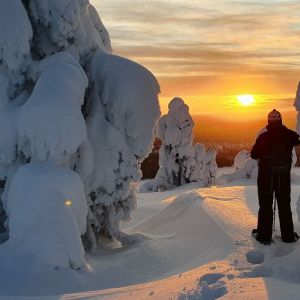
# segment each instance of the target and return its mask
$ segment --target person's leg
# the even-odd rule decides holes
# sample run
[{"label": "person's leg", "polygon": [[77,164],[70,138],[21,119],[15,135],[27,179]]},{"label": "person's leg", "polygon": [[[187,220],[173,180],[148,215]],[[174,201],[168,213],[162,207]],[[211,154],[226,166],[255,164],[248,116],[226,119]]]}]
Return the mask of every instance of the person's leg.
[{"label": "person's leg", "polygon": [[271,240],[272,236],[273,213],[272,205],[273,203],[273,185],[271,181],[271,177],[266,174],[259,174],[257,182],[258,189],[259,207],[258,218],[257,235],[257,239],[266,240]]},{"label": "person's leg", "polygon": [[291,191],[290,172],[286,172],[281,174],[278,180],[278,184],[276,186],[275,194],[277,199],[279,216],[281,233],[282,240],[289,242],[294,241],[294,228],[292,216],[291,205],[291,199],[290,195]]}]

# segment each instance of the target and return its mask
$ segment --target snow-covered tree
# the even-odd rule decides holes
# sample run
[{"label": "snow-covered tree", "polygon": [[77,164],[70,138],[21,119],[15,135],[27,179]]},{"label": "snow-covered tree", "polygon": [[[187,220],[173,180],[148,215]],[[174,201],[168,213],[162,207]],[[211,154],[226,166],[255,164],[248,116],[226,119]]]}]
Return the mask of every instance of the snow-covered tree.
[{"label": "snow-covered tree", "polygon": [[166,189],[173,187],[182,185],[191,182],[191,176],[195,168],[195,164],[193,142],[193,131],[194,123],[189,113],[189,108],[181,98],[175,97],[168,105],[169,110],[167,114],[160,118],[157,129],[157,137],[162,140],[162,145],[159,152],[159,161],[160,167],[155,179],[154,190],[158,190],[163,187]]},{"label": "snow-covered tree", "polygon": [[154,191],[164,190],[192,182],[198,182],[208,186],[210,183],[211,173],[215,174],[214,168],[217,168],[215,160],[215,153],[210,157],[213,152],[206,153],[205,147],[202,145],[193,145],[193,141],[194,137],[193,132],[194,123],[189,112],[189,108],[181,98],[175,97],[169,104],[169,109],[168,113],[160,118],[157,129],[157,137],[163,142],[159,152],[159,161],[160,167],[154,181],[153,188]]},{"label": "snow-covered tree", "polygon": [[0,180],[5,180],[5,188],[1,198],[5,211],[9,204],[10,185],[18,169],[25,164],[31,163],[50,164],[63,167],[79,174],[85,190],[85,197],[88,204],[87,230],[85,237],[86,246],[94,247],[103,243],[106,239],[126,242],[126,236],[119,231],[120,220],[129,220],[131,211],[136,207],[135,191],[137,182],[140,178],[140,163],[150,152],[153,140],[153,129],[160,114],[158,100],[159,86],[153,75],[143,67],[129,60],[113,55],[109,35],[95,9],[87,0],[1,0],[0,5]]}]

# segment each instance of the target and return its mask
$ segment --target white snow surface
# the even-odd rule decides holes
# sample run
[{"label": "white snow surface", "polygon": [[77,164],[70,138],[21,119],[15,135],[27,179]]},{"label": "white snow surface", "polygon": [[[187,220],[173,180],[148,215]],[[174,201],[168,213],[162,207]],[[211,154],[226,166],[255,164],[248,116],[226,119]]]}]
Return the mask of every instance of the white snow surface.
[{"label": "white snow surface", "polygon": [[[138,194],[139,206],[134,215],[134,221],[122,228],[128,233],[144,233],[139,242],[124,248],[112,250],[100,249],[86,254],[88,267],[79,271],[63,269],[55,270],[47,268],[37,269],[32,258],[24,262],[19,259],[11,260],[12,253],[8,251],[7,243],[0,245],[0,252],[2,257],[0,299],[23,299],[22,296],[27,296],[31,299],[64,299],[207,299],[298,299],[300,279],[298,264],[300,257],[299,242],[295,244],[283,244],[279,238],[275,237],[275,243],[268,247],[262,246],[250,237],[251,230],[256,227],[256,217],[258,208],[257,189],[254,179],[236,181],[227,186],[204,188],[194,183],[167,192]],[[296,231],[300,231],[296,210],[296,203],[300,190],[300,182],[292,186],[292,207]],[[233,171],[228,169],[219,170],[220,174]],[[280,235],[278,222],[275,236]],[[299,169],[295,169],[295,173],[300,173]]]},{"label": "white snow surface", "polygon": [[49,164],[43,164],[31,163],[20,168],[14,177],[11,183],[8,195],[8,204],[6,209],[9,219],[9,240],[3,247],[15,249],[19,256],[31,257],[40,261],[41,264],[47,264],[54,268],[77,268],[85,266],[84,251],[81,240],[81,235],[85,233],[86,227],[87,205],[84,192],[84,188],[80,178],[76,172]]}]

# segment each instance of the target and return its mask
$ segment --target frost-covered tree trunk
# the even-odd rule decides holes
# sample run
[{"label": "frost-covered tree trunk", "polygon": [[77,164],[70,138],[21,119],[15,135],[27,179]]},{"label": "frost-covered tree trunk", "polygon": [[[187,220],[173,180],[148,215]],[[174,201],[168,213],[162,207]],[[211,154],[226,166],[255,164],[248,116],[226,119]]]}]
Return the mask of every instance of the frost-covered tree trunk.
[{"label": "frost-covered tree trunk", "polygon": [[10,184],[19,168],[28,163],[45,163],[63,167],[79,174],[84,186],[88,207],[88,225],[85,240],[88,246],[101,245],[104,239],[126,241],[119,229],[120,220],[129,220],[131,212],[136,206],[135,192],[137,183],[140,178],[140,163],[149,153],[153,140],[153,129],[160,114],[158,100],[159,86],[153,75],[143,67],[129,60],[113,55],[109,36],[94,7],[86,0],[0,0],[0,179],[5,182],[4,192],[1,197],[5,211],[8,204]]}]

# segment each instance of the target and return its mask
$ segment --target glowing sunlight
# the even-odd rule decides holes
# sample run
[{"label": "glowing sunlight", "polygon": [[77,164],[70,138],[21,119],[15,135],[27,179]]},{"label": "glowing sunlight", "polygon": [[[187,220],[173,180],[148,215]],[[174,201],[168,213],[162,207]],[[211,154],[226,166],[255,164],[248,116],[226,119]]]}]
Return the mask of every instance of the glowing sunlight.
[{"label": "glowing sunlight", "polygon": [[254,104],[255,103],[255,99],[253,95],[248,95],[244,94],[246,95],[237,95],[236,97],[240,104],[242,104],[244,106],[249,106]]}]

